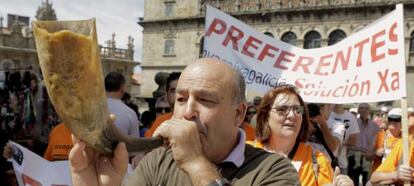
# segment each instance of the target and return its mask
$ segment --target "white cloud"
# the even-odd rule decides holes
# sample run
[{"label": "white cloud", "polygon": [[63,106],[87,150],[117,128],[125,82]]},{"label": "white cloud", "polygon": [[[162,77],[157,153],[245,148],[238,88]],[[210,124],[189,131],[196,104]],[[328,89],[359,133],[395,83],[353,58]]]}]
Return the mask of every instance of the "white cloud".
[{"label": "white cloud", "polygon": [[[141,61],[142,49],[142,28],[137,24],[138,18],[143,16],[144,0],[48,0],[53,4],[58,20],[72,20],[96,18],[97,23],[98,37],[99,43],[102,44],[107,40],[111,39],[112,32],[116,34],[116,46],[119,48],[127,48],[128,36],[130,35],[134,38],[135,52],[135,61]],[[33,20],[38,8],[44,0],[0,0],[0,14],[6,18],[8,13],[17,15],[28,16]]]}]

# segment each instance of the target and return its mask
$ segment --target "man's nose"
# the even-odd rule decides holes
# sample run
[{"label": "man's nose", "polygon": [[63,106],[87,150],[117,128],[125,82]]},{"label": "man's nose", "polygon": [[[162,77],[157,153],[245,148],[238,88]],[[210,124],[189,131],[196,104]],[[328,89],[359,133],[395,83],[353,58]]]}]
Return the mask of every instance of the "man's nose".
[{"label": "man's nose", "polygon": [[187,103],[184,114],[184,118],[188,120],[193,120],[197,118],[199,114],[198,111],[197,107],[197,103],[195,99],[190,97],[187,102]]}]

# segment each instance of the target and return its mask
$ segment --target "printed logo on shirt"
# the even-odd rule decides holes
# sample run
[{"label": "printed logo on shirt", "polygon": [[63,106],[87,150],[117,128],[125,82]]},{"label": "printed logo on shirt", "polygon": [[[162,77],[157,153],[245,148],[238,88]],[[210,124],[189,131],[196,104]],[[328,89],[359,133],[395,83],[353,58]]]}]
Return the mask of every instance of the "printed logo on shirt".
[{"label": "printed logo on shirt", "polygon": [[66,160],[68,160],[68,155],[66,154],[54,154],[53,157],[53,161]]},{"label": "printed logo on shirt", "polygon": [[54,145],[54,149],[61,149],[67,151],[72,150],[70,149],[74,146],[72,145],[71,145],[65,144],[67,145],[61,144],[56,144],[58,145]]}]

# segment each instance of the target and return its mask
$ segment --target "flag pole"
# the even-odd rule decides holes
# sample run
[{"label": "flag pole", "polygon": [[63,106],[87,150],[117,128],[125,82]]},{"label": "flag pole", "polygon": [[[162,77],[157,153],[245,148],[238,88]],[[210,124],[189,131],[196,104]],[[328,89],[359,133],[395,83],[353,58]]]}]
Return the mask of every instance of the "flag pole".
[{"label": "flag pole", "polygon": [[402,126],[402,134],[403,152],[403,164],[405,165],[409,165],[409,143],[409,138],[408,125],[407,106],[407,101],[406,97],[405,97],[401,99],[401,106],[402,114],[401,118]]},{"label": "flag pole", "polygon": [[[403,97],[401,100],[401,106],[402,114],[401,118],[402,126],[402,136],[403,154],[403,164],[409,166],[410,166],[410,162],[409,155],[410,151],[409,140],[408,123],[407,108],[407,101],[406,97]],[[411,184],[410,182],[406,182],[405,181],[404,186],[410,186]]]},{"label": "flag pole", "polygon": [[[409,142],[408,122],[407,109],[407,100],[406,96],[402,97],[401,100],[401,112],[402,110],[401,117],[402,136],[403,158],[403,165],[405,165],[410,166],[409,151],[410,151]],[[400,3],[396,5],[396,10],[402,12],[402,17],[404,16],[404,12],[403,5],[404,4]],[[404,44],[405,32],[404,27],[405,26],[401,26],[402,30],[399,32],[402,33],[403,44]],[[406,62],[406,61],[405,50],[401,51],[404,57],[404,66],[405,68]],[[404,182],[404,186],[409,186],[412,184],[409,182]],[[404,21],[403,17],[401,21],[403,25],[404,25]],[[406,78],[406,73],[404,73],[404,77],[400,77],[402,78]],[[406,68],[403,70],[406,71]],[[406,95],[406,91],[405,94]]]}]

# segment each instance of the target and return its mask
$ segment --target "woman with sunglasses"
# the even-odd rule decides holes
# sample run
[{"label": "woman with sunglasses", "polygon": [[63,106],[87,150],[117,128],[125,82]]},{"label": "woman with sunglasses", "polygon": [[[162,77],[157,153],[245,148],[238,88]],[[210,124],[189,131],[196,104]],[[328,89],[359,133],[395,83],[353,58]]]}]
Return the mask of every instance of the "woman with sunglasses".
[{"label": "woman with sunglasses", "polygon": [[265,94],[258,108],[256,132],[256,141],[251,144],[257,147],[262,148],[268,151],[281,154],[289,158],[297,170],[302,185],[323,185],[332,183],[333,177],[333,171],[327,158],[323,153],[313,150],[310,145],[305,144],[308,133],[309,121],[308,112],[303,100],[297,92],[295,87],[288,85],[284,85],[271,90]]},{"label": "woman with sunglasses", "polygon": [[246,137],[246,141],[251,141],[255,140],[255,129],[251,124],[250,122],[252,118],[257,112],[257,110],[255,106],[253,105],[248,105],[245,117],[243,122],[241,126],[239,127],[241,128],[245,131]]},{"label": "woman with sunglasses", "polygon": [[388,114],[386,123],[387,127],[387,130],[379,132],[376,138],[375,146],[376,156],[377,156],[374,160],[373,166],[372,168],[372,172],[375,172],[378,167],[385,161],[386,157],[390,154],[391,150],[395,145],[400,138],[401,140],[401,109],[397,108],[393,108],[395,109],[390,110],[389,114]]},{"label": "woman with sunglasses", "polygon": [[244,121],[248,123],[250,123],[254,115],[256,115],[257,111],[256,106],[255,107],[252,103],[251,105],[248,105],[247,110]]},{"label": "woman with sunglasses", "polygon": [[[401,138],[397,139],[394,145],[384,161],[382,163],[374,172],[371,177],[371,183],[374,184],[381,184],[379,185],[408,182],[414,183],[414,158],[414,143],[413,139],[414,129],[414,115],[409,113],[408,118],[408,123],[410,138],[409,136],[410,144],[410,149],[409,153],[410,161],[409,159],[410,165],[402,165],[402,142]],[[389,113],[388,118],[388,128],[391,129],[394,127],[398,128],[399,135],[401,135],[401,109],[397,108],[393,108]]]}]

